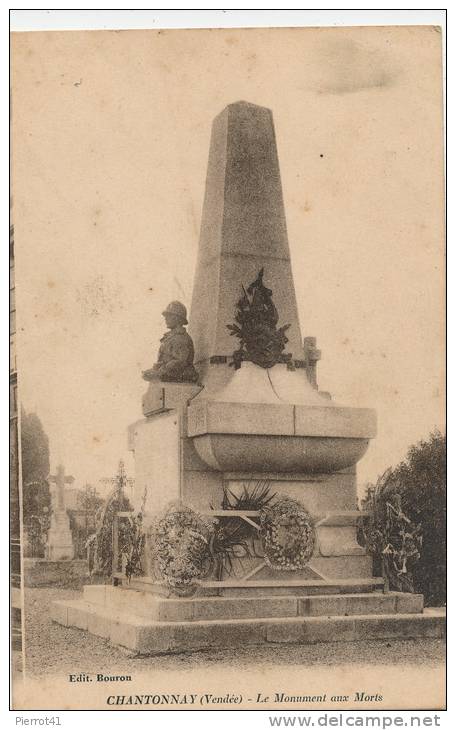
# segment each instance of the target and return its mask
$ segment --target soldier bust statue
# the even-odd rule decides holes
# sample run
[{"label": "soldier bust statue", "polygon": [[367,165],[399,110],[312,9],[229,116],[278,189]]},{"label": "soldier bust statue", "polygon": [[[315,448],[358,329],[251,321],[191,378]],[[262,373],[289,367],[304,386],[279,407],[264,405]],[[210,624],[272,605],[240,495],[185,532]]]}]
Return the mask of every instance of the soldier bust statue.
[{"label": "soldier bust statue", "polygon": [[194,348],[192,339],[185,329],[184,325],[188,324],[186,307],[180,301],[172,301],[162,313],[169,331],[161,337],[158,359],[151,369],[144,371],[143,376],[145,380],[159,380],[163,382],[195,383],[198,379],[198,374],[193,364],[194,354]]}]

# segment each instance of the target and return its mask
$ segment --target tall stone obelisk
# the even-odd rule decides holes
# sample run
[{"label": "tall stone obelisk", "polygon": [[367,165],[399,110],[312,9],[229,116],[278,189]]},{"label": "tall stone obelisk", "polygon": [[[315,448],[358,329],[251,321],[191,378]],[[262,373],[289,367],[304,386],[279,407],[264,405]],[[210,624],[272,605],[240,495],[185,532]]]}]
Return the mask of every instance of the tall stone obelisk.
[{"label": "tall stone obelisk", "polygon": [[287,348],[295,360],[303,360],[304,356],[291,265],[276,143],[272,114],[269,109],[242,101],[227,106],[215,119],[213,123],[200,236],[199,253],[193,291],[189,331],[195,343],[195,364],[205,381],[210,364],[218,364],[233,353],[233,340],[226,326],[232,320],[242,283],[246,286],[257,276],[260,267],[264,266],[265,283],[272,282],[274,298],[282,323],[290,324],[287,334],[289,342]]}]

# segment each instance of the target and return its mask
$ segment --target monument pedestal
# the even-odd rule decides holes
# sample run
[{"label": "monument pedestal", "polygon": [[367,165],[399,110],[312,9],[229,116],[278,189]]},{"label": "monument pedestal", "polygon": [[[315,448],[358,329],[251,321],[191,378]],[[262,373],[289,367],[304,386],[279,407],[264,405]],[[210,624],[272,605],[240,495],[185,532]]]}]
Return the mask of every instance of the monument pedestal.
[{"label": "monument pedestal", "polygon": [[259,559],[245,559],[245,574],[255,571],[250,580],[283,580],[326,578],[370,578],[373,562],[356,540],[356,527],[360,513],[357,508],[356,463],[367,447],[369,439],[375,435],[375,414],[370,409],[344,408],[321,396],[311,386],[303,373],[290,372],[289,377],[295,379],[291,389],[285,364],[267,371],[251,363],[243,363],[239,371],[229,370],[230,379],[224,388],[212,390],[193,385],[150,383],[142,408],[149,415],[129,428],[129,444],[135,456],[135,506],[139,507],[147,490],[145,512],[151,517],[162,511],[170,502],[179,501],[201,513],[208,514],[221,509],[225,489],[237,495],[257,482],[267,482],[271,493],[298,500],[311,515],[316,527],[317,541],[312,559],[304,571],[286,574],[272,570]]},{"label": "monument pedestal", "polygon": [[135,489],[133,499],[135,507],[139,508],[146,492],[146,511],[148,515],[155,515],[162,511],[169,502],[186,499],[183,476],[186,432],[187,404],[200,392],[201,386],[190,384],[153,382],[149,383],[148,389],[143,399],[143,412],[146,417],[132,424],[128,430],[128,446],[135,454]]}]

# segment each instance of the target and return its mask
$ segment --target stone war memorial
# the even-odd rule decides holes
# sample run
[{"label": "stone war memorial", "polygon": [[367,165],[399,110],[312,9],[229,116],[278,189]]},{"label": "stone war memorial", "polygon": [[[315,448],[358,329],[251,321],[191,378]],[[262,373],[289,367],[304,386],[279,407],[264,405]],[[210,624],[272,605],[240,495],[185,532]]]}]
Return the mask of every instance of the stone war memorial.
[{"label": "stone war memorial", "polygon": [[328,393],[319,392],[316,369],[320,356],[315,336],[302,337],[295,292],[272,111],[243,101],[228,105],[213,121],[198,256],[191,303],[162,302],[166,331],[157,347],[156,361],[142,374],[148,385],[142,403],[143,417],[128,427],[128,443],[135,459],[135,512],[119,512],[114,519],[112,585],[86,585],[82,600],[53,602],[53,621],[89,631],[140,654],[196,651],[200,649],[412,637],[442,637],[445,617],[440,611],[424,612],[422,595],[392,592],[383,577],[374,577],[371,558],[357,541],[357,525],[362,515],[357,506],[356,466],[376,435],[376,412],[335,402]]}]

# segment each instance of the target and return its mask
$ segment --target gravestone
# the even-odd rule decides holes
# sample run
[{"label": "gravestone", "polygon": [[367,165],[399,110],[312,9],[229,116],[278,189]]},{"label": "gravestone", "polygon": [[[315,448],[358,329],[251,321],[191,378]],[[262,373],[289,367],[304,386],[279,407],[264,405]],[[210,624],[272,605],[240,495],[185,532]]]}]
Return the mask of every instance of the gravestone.
[{"label": "gravestone", "polygon": [[55,484],[55,495],[52,506],[51,524],[48,533],[46,549],[46,559],[53,561],[74,558],[74,549],[72,535],[70,528],[69,519],[65,505],[65,484],[72,484],[75,479],[71,476],[65,476],[64,465],[59,465],[57,469],[56,475],[51,475],[49,479]]}]

